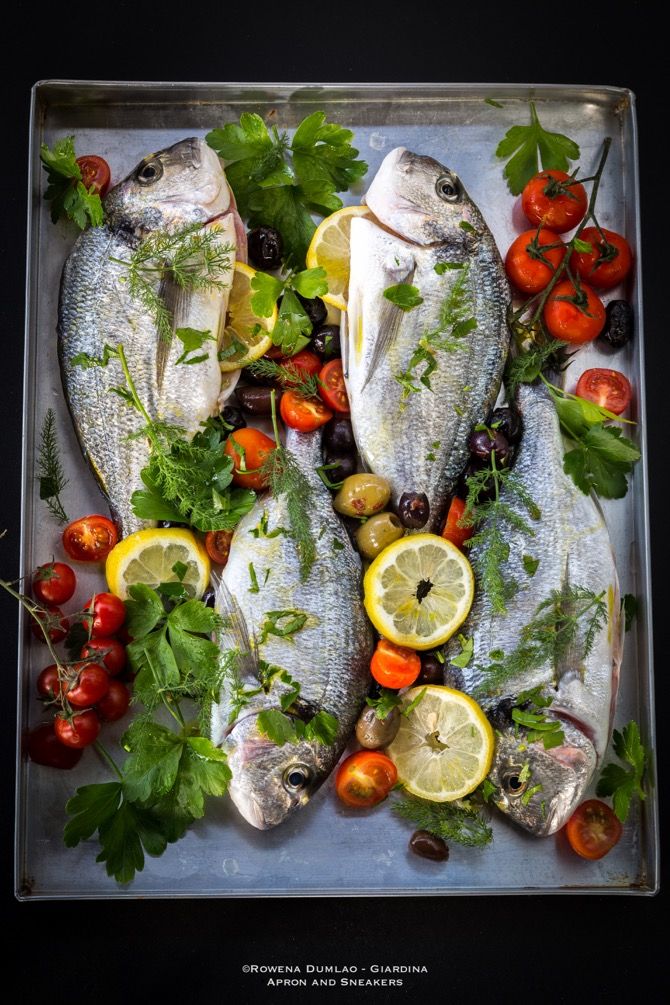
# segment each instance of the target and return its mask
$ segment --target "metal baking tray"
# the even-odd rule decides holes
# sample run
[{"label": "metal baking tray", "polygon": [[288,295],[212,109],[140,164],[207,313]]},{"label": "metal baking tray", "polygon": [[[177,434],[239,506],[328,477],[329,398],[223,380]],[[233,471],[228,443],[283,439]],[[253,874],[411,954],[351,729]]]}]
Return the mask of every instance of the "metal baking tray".
[{"label": "metal baking tray", "polygon": [[[634,94],[614,87],[470,84],[296,85],[46,81],[35,85],[32,96],[28,222],[28,255],[24,417],[22,574],[60,551],[60,534],[37,495],[34,446],[43,414],[50,405],[56,410],[69,484],[63,496],[72,515],[96,512],[105,506],[78,449],[63,396],[57,362],[55,327],[60,271],[76,235],[67,225],[52,226],[43,196],[46,177],[39,162],[39,143],[75,133],[78,151],[102,154],[118,180],[148,152],[236,119],[245,109],[269,115],[283,128],[293,128],[307,113],[322,108],[330,119],[350,127],[372,178],[385,153],[398,144],[432,156],[457,170],[504,251],[521,228],[493,151],[510,124],[526,121],[529,97],[535,100],[544,126],[574,137],[582,149],[582,173],[590,173],[606,134],[613,142],[598,202],[601,224],[626,234],[636,252],[636,269],[629,288],[637,322],[636,339],[615,358],[636,389],[633,418],[642,453],[626,499],[604,505],[616,553],[622,593],[634,593],[641,601],[641,613],[626,640],[616,723],[638,720],[645,742],[654,747],[650,573],[637,146]],[[485,849],[452,848],[447,866],[417,858],[406,849],[411,828],[383,806],[368,812],[350,812],[336,801],[330,779],[305,808],[276,830],[261,833],[248,826],[225,799],[209,799],[206,817],[159,859],[150,858],[130,886],[118,886],[97,862],[95,840],[70,850],[63,845],[64,804],[78,785],[108,778],[107,769],[88,751],[74,772],[61,772],[37,766],[19,756],[17,762],[16,892],[19,899],[287,895],[380,895],[569,892],[654,893],[658,886],[658,815],[655,791],[633,814],[617,847],[599,863],[580,860],[560,836],[535,840],[496,814],[493,843]],[[45,661],[45,648],[32,641],[20,613],[18,734],[42,718],[33,683]],[[580,352],[573,377],[589,366],[610,364],[602,349],[591,345]],[[99,574],[78,569],[79,586],[73,602],[82,601],[99,585]],[[500,109],[485,102],[486,96],[505,103]],[[359,201],[362,190],[345,196],[350,203]]]}]

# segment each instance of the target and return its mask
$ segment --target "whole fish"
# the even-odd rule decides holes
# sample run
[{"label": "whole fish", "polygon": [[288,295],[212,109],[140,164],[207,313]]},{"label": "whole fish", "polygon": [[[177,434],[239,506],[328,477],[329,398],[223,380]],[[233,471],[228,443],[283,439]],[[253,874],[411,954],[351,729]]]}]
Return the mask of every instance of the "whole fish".
[{"label": "whole fish", "polygon": [[[370,684],[369,665],[373,644],[372,633],[362,605],[361,562],[332,506],[331,496],[314,470],[321,462],[320,433],[304,434],[287,429],[287,446],[296,458],[310,485],[309,520],[318,555],[303,583],[295,544],[287,529],[290,525],[285,496],[264,495],[237,526],[215,604],[229,626],[220,639],[221,648],[239,652],[238,680],[228,677],[212,716],[212,740],[227,753],[233,777],[228,791],[244,819],[261,830],[276,826],[309,799],[331,772],[347,743]],[[300,685],[299,697],[291,703],[290,714],[308,720],[321,710],[337,718],[337,732],[332,744],[303,740],[278,746],[259,730],[258,713],[279,708],[283,696],[288,702],[293,686],[280,679],[283,670]],[[284,637],[265,631],[277,612],[285,614],[278,630],[287,630],[292,617],[304,622],[298,630]],[[252,694],[240,700],[242,689]],[[266,691],[260,686],[264,675]],[[268,673],[275,673],[268,685]]]},{"label": "whole fish", "polygon": [[[523,432],[512,474],[540,509],[539,518],[531,521],[518,496],[503,487],[499,498],[532,528],[534,537],[521,529],[508,532],[509,557],[502,567],[505,582],[515,581],[520,590],[506,602],[507,614],[495,614],[485,590],[479,590],[461,635],[473,638],[473,654],[468,666],[459,671],[448,667],[449,659],[460,652],[460,645],[452,639],[445,648],[446,682],[471,694],[481,703],[497,730],[496,749],[490,779],[497,787],[493,802],[516,822],[535,835],[548,835],[560,829],[578,805],[607,747],[615,707],[623,645],[622,638],[618,580],[612,547],[603,514],[593,496],[583,494],[563,469],[564,447],[555,407],[544,386],[521,385],[516,399],[523,418]],[[577,631],[565,653],[524,671],[512,664],[513,675],[492,684],[491,672],[495,657],[509,656],[519,645],[523,628],[531,622],[540,604],[551,597],[554,590],[566,599],[560,610],[577,617]],[[542,699],[551,700],[539,713],[548,723],[559,722],[565,738],[559,745],[546,750],[543,742],[528,742],[528,729],[511,721],[511,708],[523,703],[525,692],[537,688]],[[607,612],[587,647],[587,634],[596,610],[588,596],[602,597]],[[532,578],[524,566],[524,556],[540,560]],[[472,547],[472,562],[477,563],[479,546]],[[578,601],[579,587],[585,599]]]},{"label": "whole fish", "polygon": [[[201,139],[189,138],[147,157],[104,198],[105,225],[83,232],[65,263],[62,275],[58,319],[58,350],[64,391],[82,451],[95,474],[123,536],[150,524],[134,516],[130,503],[131,492],[142,487],[140,472],[150,456],[146,439],[128,439],[144,425],[140,415],[109,390],[124,383],[119,361],[86,370],[72,362],[81,353],[100,358],[105,344],[122,344],[140,400],[153,419],[163,419],[182,426],[193,436],[202,421],[217,412],[222,380],[217,354],[221,338],[235,259],[244,255],[244,243],[237,240],[244,233],[218,156]],[[172,312],[172,326],[211,332],[216,341],[205,341],[201,353],[208,359],[196,365],[176,365],[184,347],[180,339],[162,340],[155,320],[140,299],[131,295],[124,265],[143,239],[158,232],[173,233],[194,224],[216,229],[215,241],[228,258],[228,268],[220,275],[220,287],[189,293],[156,273],[144,273],[145,281]]]},{"label": "whole fish", "polygon": [[[425,530],[438,530],[447,500],[468,458],[468,439],[474,425],[485,420],[498,394],[510,338],[505,319],[510,293],[502,261],[490,230],[454,172],[430,158],[398,148],[388,153],[364,198],[375,219],[352,219],[349,297],[344,344],[344,366],[356,442],[366,467],[389,480],[395,505],[404,492],[425,493],[431,508]],[[416,287],[423,301],[407,312],[384,296],[385,291],[399,283]]]}]

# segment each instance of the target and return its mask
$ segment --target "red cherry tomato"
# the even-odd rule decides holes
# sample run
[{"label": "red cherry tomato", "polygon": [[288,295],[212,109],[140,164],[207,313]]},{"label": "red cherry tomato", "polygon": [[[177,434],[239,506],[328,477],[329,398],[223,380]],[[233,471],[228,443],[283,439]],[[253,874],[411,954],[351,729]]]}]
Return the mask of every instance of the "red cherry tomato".
[{"label": "red cherry tomato", "polygon": [[51,562],[39,567],[34,574],[32,584],[33,595],[40,603],[50,607],[66,603],[74,594],[76,587],[76,577],[74,572],[68,565],[58,562]]},{"label": "red cherry tomato", "polygon": [[104,561],[118,541],[118,532],[113,522],[106,517],[99,515],[89,515],[70,523],[63,532],[63,546],[71,559],[84,562],[99,562]]},{"label": "red cherry tomato", "polygon": [[[102,592],[95,594],[84,606],[84,610],[93,612],[93,621],[91,633],[91,638],[96,639],[113,635],[119,630],[125,621],[126,613],[124,604],[120,599],[111,593]],[[90,621],[87,617],[84,622],[87,628]]]},{"label": "red cherry tomato", "polygon": [[337,772],[335,785],[338,797],[348,806],[358,808],[366,808],[374,806],[383,801],[397,781],[397,771],[393,762],[385,755],[377,751],[360,751],[345,758]]},{"label": "red cherry tomato", "polygon": [[411,685],[417,678],[421,670],[421,661],[419,655],[413,650],[393,644],[384,638],[378,642],[370,664],[371,673],[375,680],[383,686],[388,688],[397,689]]},{"label": "red cherry tomato", "polygon": [[76,678],[65,690],[65,697],[68,703],[74,708],[88,708],[96,704],[107,694],[110,684],[110,677],[104,667],[94,663],[82,663],[75,666]]},{"label": "red cherry tomato", "polygon": [[109,189],[111,177],[110,169],[108,164],[102,157],[95,155],[86,155],[76,159],[77,164],[79,165],[84,186],[89,190],[93,189],[97,193],[103,198]]},{"label": "red cherry tomato", "polygon": [[281,364],[284,369],[288,370],[289,375],[297,373],[302,377],[309,376],[314,376],[318,374],[322,366],[322,362],[316,353],[306,350],[302,350]]},{"label": "red cherry tomato", "polygon": [[581,804],[572,815],[565,826],[566,836],[573,850],[582,857],[591,860],[596,860],[605,856],[618,842],[622,833],[622,824],[608,805],[597,799],[592,799]]},{"label": "red cherry tomato", "polygon": [[543,312],[544,321],[548,331],[554,338],[575,344],[579,344],[591,341],[599,335],[605,325],[606,313],[601,300],[587,284],[581,283],[578,291],[569,279],[557,283],[549,296]]},{"label": "red cherry tomato", "polygon": [[109,691],[98,701],[96,706],[99,717],[104,722],[112,722],[121,719],[126,713],[128,709],[130,701],[130,693],[126,687],[120,682],[116,680],[109,680]]},{"label": "red cherry tomato", "polygon": [[460,521],[465,511],[466,505],[465,501],[458,497],[453,497],[448,512],[446,520],[441,536],[461,549],[463,548],[465,542],[472,536],[474,528],[471,526],[460,526]]},{"label": "red cherry tomato", "polygon": [[319,374],[320,385],[319,393],[329,407],[335,412],[348,414],[350,410],[349,402],[344,380],[342,363],[341,359],[334,359],[325,364]]},{"label": "red cherry tomato", "polygon": [[213,562],[225,566],[228,560],[233,533],[232,531],[210,531],[205,534],[205,547],[209,556]]},{"label": "red cherry tomato", "polygon": [[71,718],[67,718],[63,715],[56,715],[54,722],[54,730],[59,741],[67,747],[81,749],[91,744],[96,740],[100,730],[100,721],[92,708],[85,711],[75,713]]},{"label": "red cherry tomato", "polygon": [[632,254],[629,244],[623,236],[613,231],[602,229],[605,241],[596,227],[584,228],[579,238],[592,245],[592,252],[573,252],[571,263],[582,278],[597,289],[608,290],[619,284],[628,274],[632,265]]},{"label": "red cherry tomato", "polygon": [[29,758],[34,762],[41,765],[62,769],[70,769],[78,763],[82,755],[82,750],[62,745],[56,735],[53,722],[40,724],[31,731],[27,738],[27,750]]},{"label": "red cherry tomato", "polygon": [[[562,242],[560,236],[546,229],[528,230],[515,239],[508,251],[505,260],[506,273],[512,284],[520,291],[527,294],[535,294],[545,289],[565,254],[565,247]],[[542,250],[544,246],[557,245],[561,246]]]},{"label": "red cherry tomato", "polygon": [[630,383],[624,374],[615,370],[603,368],[593,368],[585,371],[579,379],[575,392],[578,397],[591,401],[617,415],[622,414],[630,405],[632,390]]},{"label": "red cherry tomato", "polygon": [[84,661],[92,659],[102,664],[110,676],[116,676],[125,668],[127,661],[125,646],[115,638],[100,637],[91,640],[81,649],[80,656]]},{"label": "red cherry tomato", "polygon": [[280,412],[282,419],[286,425],[303,432],[311,432],[323,425],[333,417],[333,413],[320,400],[313,398],[306,398],[289,390],[283,393],[280,405]]},{"label": "red cherry tomato", "polygon": [[62,641],[67,635],[70,625],[69,621],[63,614],[62,610],[58,607],[52,607],[48,613],[36,612],[31,625],[31,630],[34,636],[40,641],[46,644],[43,631],[38,622],[44,623],[46,628],[48,624],[48,634],[51,641],[56,644]]},{"label": "red cherry tomato", "polygon": [[545,226],[558,233],[563,233],[576,227],[584,216],[588,203],[586,191],[580,182],[573,181],[569,175],[557,169],[548,169],[537,173],[526,185],[522,194],[522,209],[529,221],[537,226]]},{"label": "red cherry tomato", "polygon": [[57,698],[61,698],[61,687],[57,664],[51,664],[43,669],[37,678],[36,685],[38,695],[42,698],[52,701]]},{"label": "red cherry tomato", "polygon": [[267,479],[258,471],[267,457],[275,448],[275,441],[259,430],[252,428],[243,428],[234,431],[228,438],[224,449],[226,454],[232,458],[234,467],[233,482],[237,486],[259,490],[267,488]]}]

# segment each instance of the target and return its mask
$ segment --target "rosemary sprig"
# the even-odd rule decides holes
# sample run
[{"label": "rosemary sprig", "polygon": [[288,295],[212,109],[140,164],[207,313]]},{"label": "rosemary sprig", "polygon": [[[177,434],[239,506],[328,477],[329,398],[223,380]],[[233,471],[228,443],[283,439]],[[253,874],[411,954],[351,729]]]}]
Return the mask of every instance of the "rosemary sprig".
[{"label": "rosemary sprig", "polygon": [[41,428],[37,464],[37,475],[40,487],[40,499],[44,501],[52,514],[60,524],[67,523],[68,518],[59,495],[68,483],[61,462],[56,430],[56,417],[53,409],[49,408],[44,417]]}]

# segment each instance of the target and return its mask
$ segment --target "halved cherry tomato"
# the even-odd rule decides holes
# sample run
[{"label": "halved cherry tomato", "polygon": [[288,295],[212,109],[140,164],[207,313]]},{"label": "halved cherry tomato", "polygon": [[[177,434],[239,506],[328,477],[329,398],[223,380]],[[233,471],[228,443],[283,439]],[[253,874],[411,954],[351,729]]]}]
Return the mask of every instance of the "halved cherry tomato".
[{"label": "halved cherry tomato", "polygon": [[41,765],[62,769],[70,769],[78,763],[82,755],[82,750],[63,745],[56,735],[53,722],[46,722],[38,725],[28,734],[26,746],[29,758],[34,762]]},{"label": "halved cherry tomato", "polygon": [[[115,634],[125,621],[126,613],[123,601],[111,593],[102,592],[96,594],[85,603],[84,610],[93,612],[93,620],[91,634],[91,638],[96,639],[109,636]],[[89,626],[90,618],[84,619],[85,628]]]},{"label": "halved cherry tomato", "polygon": [[393,762],[385,755],[377,751],[359,751],[346,758],[338,769],[335,783],[337,795],[346,805],[357,808],[366,808],[374,806],[383,801],[397,781],[397,770]]},{"label": "halved cherry tomato", "polygon": [[110,677],[106,670],[97,663],[81,663],[74,666],[77,676],[69,686],[64,688],[66,701],[74,708],[88,708],[96,704],[108,692],[110,684]]},{"label": "halved cherry tomato", "polygon": [[286,360],[281,364],[284,368],[288,369],[289,373],[297,371],[301,376],[313,376],[318,374],[322,366],[322,362],[319,357],[315,353],[308,350],[302,350]]},{"label": "halved cherry tomato", "polygon": [[465,511],[466,505],[465,501],[455,495],[451,501],[446,520],[441,536],[461,549],[466,541],[472,536],[474,528],[471,526],[460,526],[459,523]]},{"label": "halved cherry tomato", "polygon": [[578,290],[569,279],[557,283],[549,296],[543,312],[544,321],[548,331],[554,338],[575,344],[579,344],[591,341],[599,335],[605,325],[606,313],[601,300],[587,284],[581,283]]},{"label": "halved cherry tomato", "polygon": [[96,740],[100,730],[100,721],[92,708],[85,711],[76,713],[70,718],[60,715],[56,716],[54,722],[54,730],[59,741],[66,746],[77,749],[83,748],[91,744]]},{"label": "halved cherry tomato", "polygon": [[387,688],[398,689],[411,685],[417,678],[421,670],[421,661],[419,655],[413,650],[393,644],[385,639],[380,639],[371,660],[370,668],[372,675],[377,682]]},{"label": "halved cherry tomato", "polygon": [[311,432],[328,422],[333,416],[333,412],[326,408],[320,400],[313,398],[307,398],[289,390],[283,393],[280,405],[280,414],[286,425],[303,432]]},{"label": "halved cherry tomato", "polygon": [[79,519],[69,524],[63,532],[63,545],[70,558],[77,561],[88,562],[100,562],[105,560],[118,541],[118,533],[113,521],[101,515],[93,514]]},{"label": "halved cherry tomato", "polygon": [[575,392],[577,396],[592,402],[618,415],[622,414],[630,405],[632,390],[630,383],[624,374],[616,370],[603,368],[593,368],[585,371],[579,379]]},{"label": "halved cherry tomato", "polygon": [[[546,229],[526,231],[514,240],[508,251],[505,260],[506,273],[512,284],[520,291],[527,294],[535,294],[545,289],[565,254],[565,248],[559,235]],[[543,250],[544,246],[557,245],[561,247],[549,247],[549,250]]]},{"label": "halved cherry tomato", "polygon": [[572,179],[570,175],[557,169],[547,169],[536,174],[526,185],[522,194],[522,209],[529,221],[537,226],[545,226],[558,233],[563,233],[576,227],[586,212],[588,201],[586,191],[581,183]]},{"label": "halved cherry tomato", "polygon": [[256,490],[261,490],[267,488],[268,481],[259,471],[268,455],[275,449],[275,442],[260,430],[252,428],[244,428],[233,431],[228,438],[224,449],[226,454],[233,459],[234,471],[232,480],[235,485]]},{"label": "halved cherry tomato", "polygon": [[208,531],[205,536],[205,547],[210,558],[214,562],[220,565],[225,566],[228,560],[233,533],[234,532],[222,530],[220,531]]},{"label": "halved cherry tomato", "polygon": [[577,854],[586,859],[595,860],[602,858],[616,845],[622,835],[622,825],[610,807],[600,800],[592,799],[581,804],[572,815],[565,826],[566,836],[572,848]]},{"label": "halved cherry tomato", "polygon": [[93,189],[93,191],[99,194],[101,198],[105,196],[110,186],[111,174],[109,165],[102,157],[95,155],[86,155],[75,159],[80,169],[84,186],[89,190]]},{"label": "halved cherry tomato", "polygon": [[112,722],[121,719],[126,713],[128,709],[130,701],[130,693],[126,687],[120,682],[115,680],[109,680],[109,691],[97,702],[96,707],[100,719],[104,722]]},{"label": "halved cherry tomato", "polygon": [[334,359],[325,364],[319,374],[320,385],[319,393],[329,407],[335,412],[349,414],[350,407],[344,380],[342,363],[341,359]]},{"label": "halved cherry tomato", "polygon": [[76,587],[76,577],[74,572],[68,565],[58,562],[51,562],[39,567],[33,575],[32,588],[34,597],[41,603],[47,606],[59,605],[68,601],[74,594]]},{"label": "halved cherry tomato", "polygon": [[100,637],[91,640],[82,649],[80,653],[81,659],[92,659],[102,664],[110,676],[116,676],[126,667],[127,659],[125,646],[115,638],[107,637]]},{"label": "halved cherry tomato", "polygon": [[48,634],[52,643],[59,643],[65,638],[69,630],[70,624],[68,619],[63,614],[62,610],[58,607],[52,607],[48,613],[36,612],[31,625],[31,630],[34,636],[40,641],[46,644],[43,631],[38,622],[44,623],[46,628],[48,626]]},{"label": "halved cherry tomato", "polygon": [[584,228],[579,238],[592,245],[592,252],[574,252],[571,258],[571,263],[582,278],[586,280],[597,289],[608,290],[619,284],[629,272],[632,265],[632,255],[630,247],[625,238],[614,231],[603,229],[602,233],[595,227]]},{"label": "halved cherry tomato", "polygon": [[36,682],[37,693],[40,697],[52,701],[56,698],[61,698],[61,688],[57,665],[51,664],[43,669],[39,675]]}]

